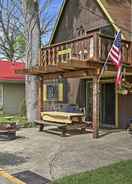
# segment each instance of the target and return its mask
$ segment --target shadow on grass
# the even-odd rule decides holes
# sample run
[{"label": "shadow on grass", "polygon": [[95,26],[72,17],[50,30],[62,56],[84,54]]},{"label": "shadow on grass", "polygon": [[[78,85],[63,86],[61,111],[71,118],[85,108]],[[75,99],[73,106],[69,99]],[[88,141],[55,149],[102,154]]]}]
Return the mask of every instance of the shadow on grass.
[{"label": "shadow on grass", "polygon": [[0,152],[0,166],[13,166],[22,164],[28,161],[29,159],[29,157],[25,157],[17,155],[18,154],[14,154],[7,152]]}]

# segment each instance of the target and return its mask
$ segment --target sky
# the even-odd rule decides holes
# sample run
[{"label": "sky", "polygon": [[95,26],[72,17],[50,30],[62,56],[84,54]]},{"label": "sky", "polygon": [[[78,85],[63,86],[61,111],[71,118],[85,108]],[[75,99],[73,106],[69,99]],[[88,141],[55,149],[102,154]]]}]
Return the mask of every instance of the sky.
[{"label": "sky", "polygon": [[[43,21],[47,21],[48,19],[52,19],[54,18],[53,22],[51,26],[52,26],[52,31],[51,31],[47,34],[42,37],[42,43],[44,44],[48,44],[48,42],[51,36],[51,34],[53,30],[58,14],[62,4],[63,0],[51,0],[51,3],[49,7],[44,11],[42,12],[44,12],[42,17],[45,17],[46,20]],[[42,6],[46,0],[40,0],[40,5],[42,8]]]}]

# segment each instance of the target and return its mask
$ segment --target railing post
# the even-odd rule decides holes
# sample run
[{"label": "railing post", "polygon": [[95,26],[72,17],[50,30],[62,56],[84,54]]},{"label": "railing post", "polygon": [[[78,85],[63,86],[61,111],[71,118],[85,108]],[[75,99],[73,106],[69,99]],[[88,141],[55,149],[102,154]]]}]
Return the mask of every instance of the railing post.
[{"label": "railing post", "polygon": [[60,63],[59,62],[59,54],[58,56],[59,47],[57,45],[56,50],[56,64]]},{"label": "railing post", "polygon": [[52,64],[55,65],[56,64],[55,61],[55,48],[53,46],[52,51]]},{"label": "railing post", "polygon": [[130,42],[130,44],[128,54],[129,54],[128,57],[128,63],[132,65],[132,42]]},{"label": "railing post", "polygon": [[48,48],[48,63],[46,64],[51,65],[52,63],[51,52],[51,48]]},{"label": "railing post", "polygon": [[93,36],[94,42],[94,57],[92,58],[96,61],[99,61],[99,35],[96,31],[96,34],[95,32]]},{"label": "railing post", "polygon": [[99,83],[97,77],[94,77],[93,80],[93,138],[98,138],[99,134]]}]

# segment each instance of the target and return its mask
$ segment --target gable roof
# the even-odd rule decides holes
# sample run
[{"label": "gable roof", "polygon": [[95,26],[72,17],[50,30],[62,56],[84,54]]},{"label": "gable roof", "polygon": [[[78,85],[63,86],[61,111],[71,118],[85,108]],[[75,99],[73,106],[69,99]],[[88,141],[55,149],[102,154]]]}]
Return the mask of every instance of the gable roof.
[{"label": "gable roof", "polygon": [[107,17],[108,19],[115,29],[117,32],[120,29],[124,37],[123,38],[129,41],[132,41],[131,39],[132,35],[131,28],[131,14],[132,4],[131,0],[96,0],[103,11]]},{"label": "gable roof", "polygon": [[4,61],[0,60],[0,81],[24,81],[25,78],[24,75],[17,75],[15,72],[15,70],[19,69],[23,69],[25,65],[24,63],[17,62],[13,63],[9,61]]},{"label": "gable roof", "polygon": [[[130,41],[132,41],[132,30],[131,19],[132,11],[131,13],[132,5],[131,0],[96,0],[96,1],[100,7],[103,12],[106,16],[108,20],[114,28],[116,31],[121,30],[123,38],[124,39]],[[64,9],[66,5],[69,0],[63,0],[63,1],[58,17],[51,36],[50,43],[48,44],[51,44],[54,38],[57,28],[59,25],[60,19],[64,10]]]}]

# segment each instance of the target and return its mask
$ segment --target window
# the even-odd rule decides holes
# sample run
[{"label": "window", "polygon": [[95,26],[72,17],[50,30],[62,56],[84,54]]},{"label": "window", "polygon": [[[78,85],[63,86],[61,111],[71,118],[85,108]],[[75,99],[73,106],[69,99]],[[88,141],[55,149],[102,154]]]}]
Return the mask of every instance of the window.
[{"label": "window", "polygon": [[64,98],[64,86],[63,82],[51,83],[51,82],[43,85],[43,100],[46,101],[55,101],[62,102]]},{"label": "window", "polygon": [[53,100],[57,100],[57,92],[58,94],[57,85],[55,84],[47,84],[47,98],[50,102],[50,99],[52,101]]}]

